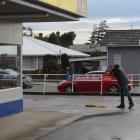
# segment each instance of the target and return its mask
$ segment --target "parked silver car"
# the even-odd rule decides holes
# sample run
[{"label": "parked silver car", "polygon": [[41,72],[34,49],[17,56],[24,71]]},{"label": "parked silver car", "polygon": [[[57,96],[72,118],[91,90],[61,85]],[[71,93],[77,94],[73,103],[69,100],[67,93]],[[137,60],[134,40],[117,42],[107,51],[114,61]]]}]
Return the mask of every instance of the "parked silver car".
[{"label": "parked silver car", "polygon": [[[0,81],[2,86],[5,87],[17,87],[18,85],[18,78],[19,76],[18,72],[17,72],[12,69],[0,69]],[[23,88],[31,88],[32,86],[32,77],[24,75],[23,74],[22,80],[23,78]]]},{"label": "parked silver car", "polygon": [[32,77],[27,75],[23,75],[23,86],[24,90],[26,88],[32,88],[33,86],[32,81]]}]

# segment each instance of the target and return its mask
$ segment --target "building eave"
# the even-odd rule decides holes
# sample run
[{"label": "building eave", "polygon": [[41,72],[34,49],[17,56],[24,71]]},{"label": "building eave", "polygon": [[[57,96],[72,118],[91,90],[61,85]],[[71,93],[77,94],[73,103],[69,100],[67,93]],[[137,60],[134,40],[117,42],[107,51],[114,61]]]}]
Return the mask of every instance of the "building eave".
[{"label": "building eave", "polygon": [[[41,6],[55,10],[66,14],[69,15],[73,16],[71,17],[79,18],[86,17],[82,15],[81,15],[77,13],[71,12],[67,10],[60,8],[59,8],[55,6],[53,6],[49,4],[46,5],[46,3],[39,1],[30,0],[31,3],[37,4]],[[30,1],[26,0],[24,0],[28,2]]]},{"label": "building eave", "polygon": [[71,62],[85,61],[94,61],[92,60],[97,61],[102,60],[106,60],[108,58],[105,56],[96,56],[98,57],[93,57],[79,58],[75,58],[68,60]]},{"label": "building eave", "polygon": [[[43,2],[30,0],[31,1],[23,0],[9,0],[5,1],[5,4],[1,5],[0,6],[0,21],[23,22],[46,22],[66,21],[75,21],[80,19],[78,18],[83,17],[77,14],[55,7],[48,4],[43,4]],[[11,7],[13,8],[10,8]]]}]

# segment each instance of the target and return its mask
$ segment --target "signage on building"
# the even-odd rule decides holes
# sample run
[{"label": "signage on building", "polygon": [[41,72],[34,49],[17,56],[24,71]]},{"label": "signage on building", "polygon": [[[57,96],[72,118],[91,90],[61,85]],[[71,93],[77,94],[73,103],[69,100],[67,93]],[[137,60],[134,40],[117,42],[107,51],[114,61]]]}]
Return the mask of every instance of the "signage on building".
[{"label": "signage on building", "polygon": [[38,0],[47,4],[49,4],[53,6],[55,6],[67,11],[75,13],[80,15],[85,16],[87,15],[87,0]]}]

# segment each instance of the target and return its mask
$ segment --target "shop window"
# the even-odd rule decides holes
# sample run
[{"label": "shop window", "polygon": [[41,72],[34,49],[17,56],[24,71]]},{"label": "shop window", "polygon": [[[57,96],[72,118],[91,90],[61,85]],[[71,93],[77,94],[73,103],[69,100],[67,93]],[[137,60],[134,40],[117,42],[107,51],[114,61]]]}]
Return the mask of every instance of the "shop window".
[{"label": "shop window", "polygon": [[21,86],[20,84],[21,79],[20,81],[21,77],[20,79],[21,71],[21,50],[20,46],[12,45],[0,45],[0,89],[4,89],[11,88],[19,87]]}]

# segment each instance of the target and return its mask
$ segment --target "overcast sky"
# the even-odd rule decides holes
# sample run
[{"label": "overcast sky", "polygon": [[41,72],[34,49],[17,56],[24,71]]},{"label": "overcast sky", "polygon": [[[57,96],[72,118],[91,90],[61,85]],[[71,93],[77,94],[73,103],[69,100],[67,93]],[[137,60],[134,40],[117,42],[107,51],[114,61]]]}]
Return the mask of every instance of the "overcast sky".
[{"label": "overcast sky", "polygon": [[60,31],[61,33],[65,32],[74,31],[77,35],[77,36],[74,43],[78,44],[87,42],[93,29],[93,25],[95,24],[99,24],[101,20],[107,20],[108,26],[109,24],[110,29],[131,29],[132,26],[133,30],[135,28],[140,29],[140,7],[139,9],[140,4],[140,0],[88,0],[88,13],[87,18],[81,19],[80,21],[74,22],[68,22],[62,23],[64,22],[56,23],[56,22],[49,24],[51,23],[31,23],[25,24],[26,27],[30,26],[33,30],[34,31],[38,32],[42,32],[47,35],[52,32]]}]

